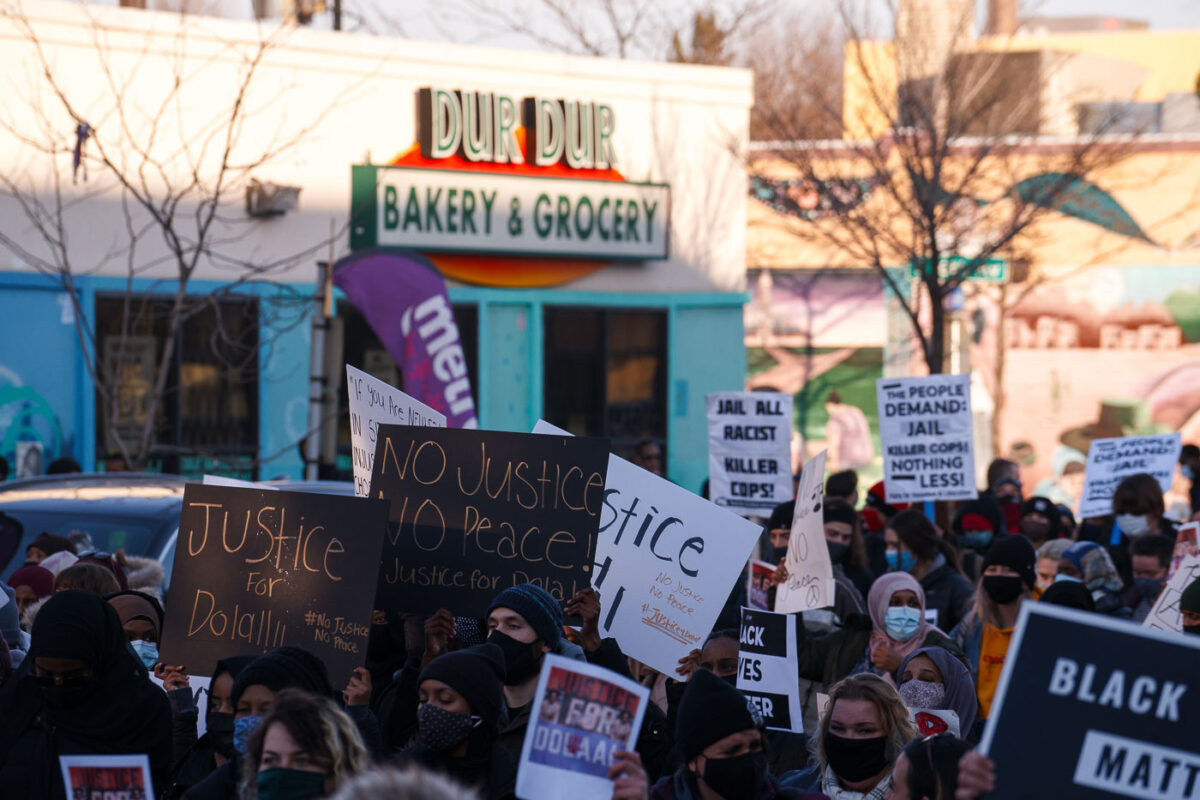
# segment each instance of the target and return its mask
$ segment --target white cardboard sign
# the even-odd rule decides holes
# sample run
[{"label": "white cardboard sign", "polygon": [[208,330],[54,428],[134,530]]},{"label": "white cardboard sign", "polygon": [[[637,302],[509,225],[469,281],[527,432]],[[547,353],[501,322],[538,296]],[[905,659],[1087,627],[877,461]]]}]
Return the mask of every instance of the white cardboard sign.
[{"label": "white cardboard sign", "polygon": [[888,503],[906,503],[973,499],[977,497],[974,471],[973,432],[974,428],[970,400],[970,374],[964,375],[935,375],[912,378],[882,378],[877,381],[877,398],[882,447],[886,499]]},{"label": "white cardboard sign", "polygon": [[1169,492],[1182,446],[1181,432],[1171,434],[1101,439],[1093,440],[1089,448],[1086,469],[1086,477],[1079,510],[1080,519],[1113,514],[1112,496],[1122,479],[1140,473],[1148,473],[1157,479],[1164,492]]},{"label": "white cardboard sign", "polygon": [[709,497],[716,505],[728,508],[741,515],[767,517],[776,505],[789,499],[791,492],[791,440],[793,397],[787,394],[772,392],[722,392],[706,395],[709,444]]},{"label": "white cardboard sign", "polygon": [[1183,591],[1194,581],[1200,579],[1200,556],[1189,556],[1180,563],[1179,567],[1166,584],[1147,617],[1143,622],[1143,626],[1174,632],[1182,633],[1182,617],[1179,604]]},{"label": "white cardboard sign", "polygon": [[401,391],[347,364],[346,369],[347,374],[353,470],[356,496],[363,497],[368,496],[379,424],[398,424],[446,428],[445,416]]},{"label": "white cardboard sign", "polygon": [[793,615],[768,612],[743,607],[741,618],[737,687],[746,696],[748,703],[756,707],[762,715],[766,728],[803,733],[803,715],[799,692],[796,631],[797,618]]},{"label": "white cardboard sign", "polygon": [[804,465],[802,470],[785,563],[788,577],[777,586],[775,611],[787,613],[808,611],[832,606],[834,602],[835,585],[830,557],[824,534],[823,506],[825,465],[827,453],[823,451]]},{"label": "white cardboard sign", "polygon": [[[662,673],[673,675],[680,659],[702,645],[746,563],[762,528],[757,525],[625,460],[610,454],[591,585],[601,596],[601,635],[617,638],[623,652]],[[565,431],[539,420],[532,433],[568,435]]]},{"label": "white cardboard sign", "polygon": [[606,777],[614,761],[613,752],[634,750],[649,696],[649,689],[602,667],[554,655],[546,655],[539,679],[522,748],[515,792],[523,800],[608,800],[613,794],[613,782]]}]

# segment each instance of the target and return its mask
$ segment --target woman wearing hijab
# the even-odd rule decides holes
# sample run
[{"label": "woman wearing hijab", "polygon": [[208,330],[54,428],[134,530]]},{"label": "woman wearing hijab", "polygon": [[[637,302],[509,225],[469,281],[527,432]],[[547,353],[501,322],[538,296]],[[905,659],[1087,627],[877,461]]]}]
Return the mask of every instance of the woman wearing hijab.
[{"label": "woman wearing hijab", "polygon": [[1120,593],[1124,585],[1110,556],[1104,548],[1093,542],[1081,541],[1073,544],[1064,551],[1060,559],[1056,581],[1079,581],[1091,593],[1096,613],[1130,619],[1132,613],[1121,600]]},{"label": "woman wearing hijab", "polygon": [[940,536],[930,520],[921,512],[910,509],[898,514],[889,521],[885,530],[886,556],[890,570],[909,573],[921,584],[926,600],[926,606],[933,616],[932,623],[950,631],[969,611],[973,601],[974,589],[962,573],[959,555],[955,548]]},{"label": "woman wearing hijab", "polygon": [[[234,706],[232,698],[234,682],[243,669],[256,659],[252,656],[237,656],[218,661],[208,690],[208,704],[205,717],[206,734],[196,739],[198,713],[193,699],[190,708],[173,707],[173,723],[175,727],[175,750],[173,774],[170,785],[163,796],[167,800],[177,800],[189,789],[234,757]],[[188,699],[193,697],[189,688],[186,692]]]},{"label": "woman wearing hijab", "polygon": [[484,644],[442,654],[429,663],[419,674],[418,742],[398,755],[401,765],[415,764],[453,777],[468,786],[476,787],[486,800],[504,800],[515,797],[516,764],[508,750],[499,743],[498,732],[504,709],[503,683],[505,672],[503,652],[495,644]]},{"label": "woman wearing hijab", "polygon": [[906,656],[899,670],[899,693],[910,709],[952,710],[958,717],[960,734],[963,739],[969,739],[977,714],[977,701],[974,684],[969,671],[962,662],[941,647],[920,648]]},{"label": "woman wearing hijab", "polygon": [[160,786],[167,777],[171,758],[170,713],[167,697],[149,679],[145,667],[129,647],[116,611],[98,596],[67,590],[48,599],[35,622],[30,653],[20,672],[0,693],[0,784],[6,797],[64,798],[59,755],[148,754],[153,781]]},{"label": "woman wearing hijab", "polygon": [[106,600],[116,610],[129,644],[142,661],[147,670],[152,671],[159,658],[158,644],[161,640],[164,615],[163,609],[156,599],[144,593],[130,590],[107,595]]},{"label": "woman wearing hijab", "polygon": [[14,590],[18,605],[18,612],[23,615],[31,604],[48,597],[54,592],[55,575],[41,566],[29,565],[20,568],[14,571],[8,580],[8,585]]},{"label": "woman wearing hijab", "polygon": [[842,628],[820,637],[805,636],[804,626],[797,626],[800,641],[798,645],[799,676],[804,679],[832,684],[849,675],[867,671],[883,676],[895,685],[899,668],[905,656],[921,647],[940,646],[961,657],[963,652],[945,633],[925,620],[925,598],[921,586],[912,575],[904,572],[893,572],[880,577],[872,586],[867,599],[869,615],[851,615]]}]

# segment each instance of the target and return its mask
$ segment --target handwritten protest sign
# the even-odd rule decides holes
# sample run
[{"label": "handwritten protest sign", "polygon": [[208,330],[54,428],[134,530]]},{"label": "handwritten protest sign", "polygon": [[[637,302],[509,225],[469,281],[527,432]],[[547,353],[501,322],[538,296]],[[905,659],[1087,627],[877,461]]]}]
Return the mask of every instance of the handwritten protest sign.
[{"label": "handwritten protest sign", "polygon": [[1048,604],[1027,602],[1023,604],[979,749],[995,761],[998,777],[996,790],[987,797],[1002,800],[1025,798],[1183,798],[1195,795],[1200,767],[1200,740],[1194,735],[1200,720],[1200,637],[1166,633],[1107,616]]},{"label": "handwritten protest sign", "polygon": [[1081,519],[1113,514],[1113,494],[1121,480],[1134,474],[1147,473],[1157,479],[1164,492],[1169,491],[1182,446],[1181,433],[1161,435],[1096,439],[1091,442],[1088,453],[1084,487],[1080,503],[1079,515]]},{"label": "handwritten protest sign", "polygon": [[791,497],[791,433],[793,398],[790,394],[771,392],[719,392],[706,396],[709,446],[709,497],[716,505],[728,508],[744,516],[768,517],[774,507]]},{"label": "handwritten protest sign", "polygon": [[382,544],[387,529],[387,504],[380,501],[332,495],[188,484],[185,489],[162,646],[164,662],[185,665],[197,675],[211,675],[217,659],[235,655],[257,655],[284,644],[300,645],[323,658],[335,683],[348,679],[353,669],[364,664]]},{"label": "handwritten protest sign", "polygon": [[886,500],[890,503],[905,503],[972,499],[977,497],[974,473],[973,432],[969,375],[932,375],[918,378],[885,378],[877,380],[877,399],[882,446]]},{"label": "handwritten protest sign", "polygon": [[148,755],[107,754],[103,755],[63,755],[58,758],[67,798],[91,800],[147,800],[156,796],[152,784]]},{"label": "handwritten protest sign", "polygon": [[373,496],[390,500],[392,528],[385,544],[379,586],[381,608],[418,612],[447,608],[461,615],[484,617],[493,596],[505,588],[526,582],[537,584],[563,603],[590,584],[602,512],[608,451],[606,439],[381,424],[370,486]]},{"label": "handwritten protest sign", "polygon": [[216,486],[237,487],[257,490],[261,489],[274,490],[278,487],[275,487],[244,480],[209,474],[205,474],[202,478],[203,485],[210,486]]},{"label": "handwritten protest sign", "polygon": [[792,615],[760,611],[743,607],[741,617],[737,687],[760,712],[768,729],[803,732],[803,725],[797,662],[796,618]]},{"label": "handwritten protest sign", "polygon": [[[679,660],[699,646],[712,628],[761,531],[761,527],[615,455],[610,454],[592,584],[602,598],[601,634],[616,638],[626,654],[665,674],[673,674]],[[559,430],[540,420],[534,431],[547,432]]]},{"label": "handwritten protest sign", "polygon": [[1200,535],[1200,521],[1186,523],[1179,526],[1174,550],[1167,578],[1173,577],[1184,561],[1187,557],[1200,555],[1200,547],[1198,547],[1198,535]]},{"label": "handwritten protest sign", "polygon": [[785,564],[787,576],[776,588],[775,612],[800,612],[832,606],[834,601],[835,585],[830,557],[824,534],[823,505],[823,492],[826,452],[822,452],[803,466],[795,507]]},{"label": "handwritten protest sign", "polygon": [[364,497],[369,495],[370,480],[376,448],[378,426],[383,423],[446,428],[446,416],[382,381],[348,364],[346,368],[349,404],[352,462],[356,496]]},{"label": "handwritten protest sign", "polygon": [[747,584],[747,604],[749,608],[767,611],[771,610],[769,602],[769,590],[771,586],[771,579],[775,571],[775,566],[766,561],[751,560]]},{"label": "handwritten protest sign", "polygon": [[1189,556],[1182,561],[1179,567],[1169,579],[1143,623],[1144,626],[1166,631],[1182,633],[1182,615],[1179,605],[1183,591],[1194,581],[1200,579],[1200,556]]},{"label": "handwritten protest sign", "polygon": [[522,748],[515,793],[523,800],[559,800],[568,796],[574,800],[608,800],[613,795],[613,783],[607,776],[617,750],[634,750],[649,696],[649,689],[604,668],[567,658],[547,654],[539,679]]}]

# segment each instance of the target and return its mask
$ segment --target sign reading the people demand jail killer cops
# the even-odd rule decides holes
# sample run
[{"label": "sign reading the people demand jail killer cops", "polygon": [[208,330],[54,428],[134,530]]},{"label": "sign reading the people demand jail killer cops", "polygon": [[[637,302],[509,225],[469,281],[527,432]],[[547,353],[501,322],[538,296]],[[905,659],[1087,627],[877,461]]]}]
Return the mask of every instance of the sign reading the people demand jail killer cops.
[{"label": "sign reading the people demand jail killer cops", "polygon": [[1200,739],[1195,734],[1200,721],[1200,637],[1164,633],[1106,616],[1031,601],[1022,606],[980,749],[996,762],[997,786],[989,798],[1177,798],[1200,797]]},{"label": "sign reading the people demand jail killer cops", "polygon": [[503,589],[522,583],[535,583],[563,603],[590,585],[604,498],[609,443],[606,439],[380,424],[371,483],[371,496],[389,500],[392,528],[385,542],[379,578],[379,607],[420,613],[446,608],[460,615],[484,617],[492,598]]},{"label": "sign reading the people demand jail killer cops", "polygon": [[602,667],[549,654],[545,659],[531,710],[518,769],[516,795],[524,800],[558,800],[567,796],[575,800],[607,800],[612,796],[613,782],[607,778],[616,751],[634,751],[649,695],[649,689]]},{"label": "sign reading the people demand jail killer cops", "polygon": [[973,448],[973,423],[970,400],[970,375],[932,375],[918,378],[885,378],[877,380],[877,402],[883,454],[883,465],[886,500],[890,503],[905,503],[972,499],[977,497]]},{"label": "sign reading the people demand jail killer cops", "polygon": [[786,577],[776,587],[775,610],[781,612],[800,612],[831,607],[834,603],[835,587],[832,564],[824,534],[823,506],[825,465],[827,453],[823,451],[804,465],[801,473],[785,561]]},{"label": "sign reading the people demand jail killer cops", "polygon": [[1088,451],[1085,482],[1080,503],[1079,519],[1108,515],[1113,513],[1113,495],[1120,481],[1127,477],[1141,473],[1151,474],[1159,483],[1164,492],[1169,492],[1182,446],[1181,433],[1159,435],[1097,439],[1092,441]]},{"label": "sign reading the people demand jail killer cops", "polygon": [[[609,455],[592,582],[601,599],[601,635],[616,638],[625,653],[664,674],[674,674],[678,661],[700,646],[714,625],[732,586],[737,582],[762,527],[757,525],[615,455]],[[541,420],[534,432],[567,434]]]},{"label": "sign reading the people demand jail killer cops", "polygon": [[791,498],[791,431],[793,399],[791,395],[772,392],[719,392],[706,396],[709,440],[709,497],[716,505],[728,508],[741,515],[768,517],[775,506]]},{"label": "sign reading the people demand jail killer cops", "polygon": [[737,687],[746,697],[748,702],[759,710],[768,729],[803,732],[802,710],[799,694],[796,629],[797,619],[794,615],[767,612],[742,607],[737,680]]},{"label": "sign reading the people demand jail killer cops", "polygon": [[387,504],[377,500],[313,493],[261,490],[188,483],[185,489],[161,650],[165,663],[186,665],[191,673],[210,676],[218,659],[236,655],[259,655],[281,645],[299,645],[324,659],[334,685],[341,685],[365,659],[382,544],[387,530]]},{"label": "sign reading the people demand jail killer cops", "polygon": [[446,416],[393,387],[350,365],[346,365],[349,406],[353,474],[355,483],[355,496],[368,497],[378,429],[381,422],[417,426],[446,427]]}]

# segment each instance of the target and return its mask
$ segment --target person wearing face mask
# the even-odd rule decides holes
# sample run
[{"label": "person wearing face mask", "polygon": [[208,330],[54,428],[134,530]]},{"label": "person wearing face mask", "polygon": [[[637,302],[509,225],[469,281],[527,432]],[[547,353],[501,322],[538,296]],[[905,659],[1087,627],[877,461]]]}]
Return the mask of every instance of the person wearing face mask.
[{"label": "person wearing face mask", "polygon": [[1182,446],[1179,459],[1180,471],[1183,478],[1189,482],[1189,504],[1193,514],[1200,513],[1200,447],[1190,443]]},{"label": "person wearing face mask", "polygon": [[867,566],[867,553],[861,530],[861,520],[851,505],[830,499],[823,507],[824,531],[836,579],[844,575],[857,591],[859,601],[868,592],[875,576]]},{"label": "person wearing face mask", "polygon": [[130,645],[148,670],[152,672],[159,659],[158,644],[161,639],[164,615],[162,607],[156,599],[144,593],[130,590],[107,595],[105,599],[112,605],[117,612]]},{"label": "person wearing face mask", "polygon": [[[1140,473],[1122,479],[1113,494],[1113,504],[1114,524],[1121,534],[1117,551],[1122,553],[1131,541],[1146,535],[1163,535],[1174,541],[1178,533],[1171,520],[1164,517],[1165,505],[1162,490],[1157,479],[1148,474]],[[1116,564],[1124,578],[1129,579],[1128,564]]]},{"label": "person wearing face mask", "polygon": [[989,549],[984,562],[984,571],[979,582],[974,609],[950,634],[966,654],[973,674],[982,719],[988,715],[1003,667],[1021,604],[1032,597],[1036,581],[1035,565],[1036,554],[1031,543],[1023,536],[1009,536],[998,541]]},{"label": "person wearing face mask", "polygon": [[497,645],[484,644],[443,654],[432,660],[419,674],[418,742],[400,753],[396,760],[403,766],[415,764],[453,777],[467,786],[475,787],[486,800],[503,800],[514,797],[517,761],[499,741],[498,734],[504,708],[504,654]]},{"label": "person wearing face mask", "polygon": [[906,744],[916,736],[909,712],[894,686],[876,675],[860,674],[846,678],[831,688],[827,708],[815,735],[817,743],[817,763],[805,770],[783,776],[780,784],[787,789],[822,792],[832,800],[885,800],[891,788],[893,766]]},{"label": "person wearing face mask", "polygon": [[977,713],[977,699],[974,684],[970,672],[962,661],[943,648],[933,647],[918,649],[906,656],[899,670],[900,677],[899,694],[910,709],[929,709],[954,711],[958,717],[962,738],[974,740],[972,732]]},{"label": "person wearing face mask", "polygon": [[1074,542],[1066,549],[1060,559],[1056,581],[1080,581],[1086,590],[1092,594],[1095,612],[1127,619],[1131,617],[1131,613],[1121,600],[1120,594],[1124,585],[1107,550],[1094,542]]},{"label": "person wearing face mask", "polygon": [[1187,635],[1200,635],[1200,578],[1189,584],[1181,594],[1180,607],[1183,633]]},{"label": "person wearing face mask", "polygon": [[147,670],[129,647],[116,611],[99,596],[68,590],[51,597],[42,608],[33,627],[31,651],[23,665],[0,693],[0,787],[7,798],[65,798],[58,757],[65,754],[147,754],[154,783],[161,786],[168,774],[171,756],[171,720],[167,696],[149,680]]},{"label": "person wearing face mask", "polygon": [[274,707],[247,742],[240,796],[246,800],[309,800],[326,797],[346,781],[367,769],[369,762],[368,755],[355,723],[327,697],[313,695],[298,689],[285,689],[276,695]]},{"label": "person wearing face mask", "polygon": [[1174,551],[1175,542],[1165,536],[1149,535],[1132,540],[1129,547],[1132,572],[1132,584],[1122,597],[1123,604],[1131,609],[1133,622],[1142,623],[1152,610],[1155,602],[1164,589]]},{"label": "person wearing face mask", "polygon": [[964,575],[971,582],[977,581],[982,569],[983,556],[995,539],[1007,534],[1004,518],[998,504],[994,498],[983,493],[978,499],[964,502],[959,505],[951,524],[951,529],[961,550],[960,557]]},{"label": "person wearing face mask", "polygon": [[[970,745],[948,733],[919,739],[907,746],[897,761],[893,774],[893,791],[890,800],[952,800],[958,796],[960,764],[965,756],[970,752]],[[969,797],[978,796],[972,792]]]},{"label": "person wearing face mask", "polygon": [[974,593],[972,585],[962,574],[958,552],[951,544],[940,536],[930,520],[918,511],[910,509],[895,515],[885,530],[889,570],[910,573],[920,584],[924,591],[926,607],[931,613],[933,623],[945,630],[950,630],[967,614],[972,604]]},{"label": "person wearing face mask", "polygon": [[1069,539],[1054,539],[1043,544],[1036,552],[1036,583],[1035,594],[1040,599],[1041,595],[1053,585],[1058,571],[1058,564],[1063,552],[1074,543]]},{"label": "person wearing face mask", "polygon": [[[234,681],[243,669],[256,659],[252,656],[237,656],[218,661],[208,691],[208,702],[205,715],[206,734],[196,738],[198,713],[189,688],[186,693],[191,702],[189,707],[179,708],[174,701],[174,693],[169,693],[173,701],[173,725],[175,729],[175,754],[172,774],[167,790],[163,793],[164,800],[177,800],[189,789],[234,757],[234,705],[232,699]],[[183,749],[179,748],[185,741],[189,742]]]},{"label": "person wearing face mask", "polygon": [[1057,539],[1059,535],[1059,515],[1056,507],[1048,498],[1035,496],[1022,503],[1020,507],[1019,530],[1033,545],[1035,550],[1047,541]]}]

